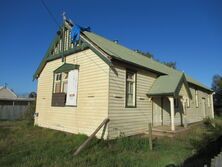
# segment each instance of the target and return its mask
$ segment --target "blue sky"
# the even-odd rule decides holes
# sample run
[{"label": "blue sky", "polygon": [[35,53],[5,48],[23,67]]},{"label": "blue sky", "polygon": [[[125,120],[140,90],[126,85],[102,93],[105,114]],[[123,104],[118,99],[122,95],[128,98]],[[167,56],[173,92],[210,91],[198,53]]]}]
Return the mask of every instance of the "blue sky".
[{"label": "blue sky", "polygon": [[[147,0],[132,0],[124,1],[114,0],[110,1],[98,0],[91,1],[83,0],[45,0],[45,2],[54,14],[57,20],[61,23],[61,15],[64,10],[75,23],[84,26],[90,26],[93,31],[112,40],[117,39],[119,43],[133,49],[138,49],[152,53],[156,58],[162,61],[176,61],[178,68],[210,87],[213,74],[222,74],[222,9],[222,0],[155,0],[151,1]],[[32,91],[36,91],[37,82],[32,82],[32,76],[39,64],[56,32],[58,28],[42,5],[40,0],[1,0],[0,9],[0,59],[0,85],[6,84],[18,93],[24,93]]]}]

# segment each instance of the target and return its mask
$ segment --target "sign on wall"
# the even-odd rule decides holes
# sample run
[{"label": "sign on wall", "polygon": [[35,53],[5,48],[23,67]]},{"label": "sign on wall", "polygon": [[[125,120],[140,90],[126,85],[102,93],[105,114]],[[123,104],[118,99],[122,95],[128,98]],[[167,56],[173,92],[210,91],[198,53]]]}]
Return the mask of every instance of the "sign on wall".
[{"label": "sign on wall", "polygon": [[78,71],[79,73],[78,69],[73,70],[69,71],[68,76],[67,94],[66,101],[66,105],[70,105],[75,106],[77,105],[77,100],[78,88],[77,90],[78,86]]}]

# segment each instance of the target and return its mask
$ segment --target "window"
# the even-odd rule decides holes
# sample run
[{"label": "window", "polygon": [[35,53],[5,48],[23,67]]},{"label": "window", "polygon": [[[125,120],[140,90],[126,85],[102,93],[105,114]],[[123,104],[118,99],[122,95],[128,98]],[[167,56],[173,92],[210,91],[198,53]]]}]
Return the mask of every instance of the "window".
[{"label": "window", "polygon": [[78,79],[79,69],[79,65],[73,64],[64,63],[63,65],[58,68],[54,71],[54,78],[52,96],[52,106],[77,106],[77,102],[78,86]]},{"label": "window", "polygon": [[65,73],[59,73],[55,74],[55,82],[54,89],[54,93],[67,93],[67,89],[68,77],[68,72],[63,72]]},{"label": "window", "polygon": [[56,74],[55,75],[55,80],[54,93],[60,93],[61,91],[61,82],[62,74],[60,73]]},{"label": "window", "polygon": [[210,96],[209,94],[207,100],[208,98],[208,107],[210,107]]},{"label": "window", "polygon": [[186,105],[188,109],[190,106],[190,99],[188,97],[186,100]]},{"label": "window", "polygon": [[127,71],[126,74],[126,107],[136,107],[136,73],[131,71]]},{"label": "window", "polygon": [[198,90],[195,90],[195,99],[196,107],[199,107],[199,101],[198,94]]},{"label": "window", "polygon": [[67,93],[68,77],[68,72],[63,73],[63,74],[62,78],[63,76],[62,84],[63,88],[62,86],[62,92]]}]

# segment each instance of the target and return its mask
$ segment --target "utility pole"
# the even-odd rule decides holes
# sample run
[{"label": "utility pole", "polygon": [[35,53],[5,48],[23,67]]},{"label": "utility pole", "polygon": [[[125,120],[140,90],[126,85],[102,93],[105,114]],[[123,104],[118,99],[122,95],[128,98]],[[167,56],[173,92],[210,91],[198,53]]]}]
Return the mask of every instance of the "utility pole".
[{"label": "utility pole", "polygon": [[62,62],[66,63],[65,62],[64,52],[65,42],[65,38],[64,40],[65,36],[65,24],[66,18],[65,14],[67,13],[63,12],[62,14],[64,26],[62,28]]}]

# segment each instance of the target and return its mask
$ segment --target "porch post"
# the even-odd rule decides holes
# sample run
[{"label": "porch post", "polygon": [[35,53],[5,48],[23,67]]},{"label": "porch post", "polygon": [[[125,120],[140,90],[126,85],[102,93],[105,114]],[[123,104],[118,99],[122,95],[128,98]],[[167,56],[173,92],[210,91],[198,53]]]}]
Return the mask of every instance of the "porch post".
[{"label": "porch post", "polygon": [[174,107],[174,98],[172,97],[168,97],[169,101],[170,101],[170,105],[171,117],[171,130],[174,131],[175,131],[174,118],[174,112],[175,114]]},{"label": "porch post", "polygon": [[213,97],[214,91],[210,96],[210,103],[211,109],[212,117],[214,120],[214,108]]}]

